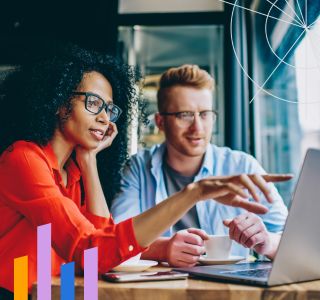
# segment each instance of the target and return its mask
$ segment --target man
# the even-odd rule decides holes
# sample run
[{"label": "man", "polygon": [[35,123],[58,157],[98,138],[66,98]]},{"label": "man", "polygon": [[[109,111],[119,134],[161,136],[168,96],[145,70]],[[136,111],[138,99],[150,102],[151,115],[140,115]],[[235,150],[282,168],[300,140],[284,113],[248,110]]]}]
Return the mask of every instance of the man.
[{"label": "man", "polygon": [[[251,186],[250,191],[255,199],[259,198],[262,204],[268,206],[269,210],[267,214],[259,216],[248,212],[240,208],[230,207],[211,201],[201,201],[192,209],[162,237],[152,244],[147,252],[142,254],[142,258],[169,262],[171,266],[186,267],[193,266],[204,252],[204,241],[208,238],[207,234],[229,234],[234,241],[231,254],[247,256],[250,247],[260,254],[273,258],[276,252],[280,237],[278,233],[282,231],[287,215],[287,210],[275,187],[271,183],[267,185],[262,176],[265,172],[256,160],[250,155],[224,147],[218,147],[210,143],[213,126],[217,115],[212,109],[213,104],[212,93],[214,86],[214,80],[207,72],[194,65],[184,65],[177,68],[171,68],[162,75],[157,96],[159,113],[155,115],[156,124],[165,134],[165,143],[143,151],[132,157],[123,174],[121,186],[121,191],[114,200],[111,209],[112,214],[117,222],[138,214],[150,208],[191,183],[208,176],[228,176],[238,174],[255,174],[250,176],[242,175],[236,177]],[[266,197],[274,199],[271,205],[267,202]],[[260,187],[259,192],[254,186]]]}]

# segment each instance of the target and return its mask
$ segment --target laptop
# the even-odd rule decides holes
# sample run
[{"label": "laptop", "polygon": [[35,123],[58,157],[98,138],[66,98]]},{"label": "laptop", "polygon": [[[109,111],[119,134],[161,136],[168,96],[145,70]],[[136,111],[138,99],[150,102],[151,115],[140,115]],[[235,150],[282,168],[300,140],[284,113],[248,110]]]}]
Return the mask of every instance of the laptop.
[{"label": "laptop", "polygon": [[289,213],[281,239],[277,253],[273,262],[264,262],[242,263],[231,265],[198,266],[190,268],[179,268],[174,270],[189,273],[189,275],[199,277],[206,279],[213,279],[218,281],[239,283],[262,286],[270,286],[315,280],[320,279],[320,188],[320,150],[313,149],[309,149],[306,154],[297,184],[293,196]]}]

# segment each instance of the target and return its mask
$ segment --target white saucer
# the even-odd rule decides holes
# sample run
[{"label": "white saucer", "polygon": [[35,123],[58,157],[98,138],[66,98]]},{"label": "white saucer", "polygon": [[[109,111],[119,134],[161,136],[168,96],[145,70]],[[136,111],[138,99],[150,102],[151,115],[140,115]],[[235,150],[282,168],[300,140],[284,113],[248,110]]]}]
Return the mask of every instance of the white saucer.
[{"label": "white saucer", "polygon": [[124,263],[117,266],[112,269],[113,271],[124,272],[140,272],[145,270],[149,268],[158,264],[158,262],[157,261],[147,260],[138,260],[140,261],[136,264],[126,264]]},{"label": "white saucer", "polygon": [[233,264],[245,259],[245,257],[241,256],[230,256],[229,258],[223,259],[216,259],[208,258],[205,256],[200,256],[199,261],[201,264],[208,265],[216,265],[229,264]]}]

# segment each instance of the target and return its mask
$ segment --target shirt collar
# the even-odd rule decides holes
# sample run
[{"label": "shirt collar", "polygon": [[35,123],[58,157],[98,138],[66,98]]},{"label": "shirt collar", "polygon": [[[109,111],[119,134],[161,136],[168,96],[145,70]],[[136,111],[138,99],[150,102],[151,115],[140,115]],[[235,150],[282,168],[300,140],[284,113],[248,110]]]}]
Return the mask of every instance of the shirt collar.
[{"label": "shirt collar", "polygon": [[151,150],[152,156],[151,161],[151,165],[153,169],[157,169],[162,166],[164,154],[166,150],[166,145],[167,144],[163,143],[159,145],[155,145]]},{"label": "shirt collar", "polygon": [[[69,159],[66,164],[66,170],[68,174],[68,186],[72,185],[75,182],[80,180],[81,174],[81,173],[78,167],[71,157]],[[58,165],[58,161],[56,156],[50,143],[48,143],[48,144],[42,147],[42,148],[46,155],[50,165],[52,169],[60,174],[60,171]]]},{"label": "shirt collar", "polygon": [[70,158],[67,163],[66,167],[69,177],[68,181],[68,185],[71,185],[76,182],[80,180],[81,174],[79,167],[76,164],[72,158]]},{"label": "shirt collar", "polygon": [[[214,166],[214,145],[213,145],[209,143],[206,150],[202,164],[198,173],[198,175],[211,175],[213,174]],[[160,145],[156,145],[152,150],[152,158],[151,162],[152,168],[153,170],[159,169],[162,165],[163,161],[163,157],[166,149],[166,145],[167,144],[163,143]]]},{"label": "shirt collar", "polygon": [[48,145],[42,146],[42,148],[45,153],[50,165],[53,170],[55,170],[59,171],[58,162],[57,158],[54,152],[50,143],[46,144]]},{"label": "shirt collar", "polygon": [[214,164],[214,158],[213,151],[214,153],[213,145],[209,143],[207,146],[207,147],[203,161],[201,167],[199,171],[199,174],[204,174],[202,173],[207,172],[206,176],[207,175],[211,175],[213,174]]}]

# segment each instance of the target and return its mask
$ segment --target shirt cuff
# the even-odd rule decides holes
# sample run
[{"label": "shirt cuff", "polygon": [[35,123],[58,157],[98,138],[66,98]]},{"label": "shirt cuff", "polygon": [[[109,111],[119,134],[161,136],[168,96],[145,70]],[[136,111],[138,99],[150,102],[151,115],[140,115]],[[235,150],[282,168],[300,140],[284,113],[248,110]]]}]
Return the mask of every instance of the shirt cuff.
[{"label": "shirt cuff", "polygon": [[133,219],[131,218],[129,219],[124,221],[116,225],[116,236],[118,240],[119,250],[121,258],[122,261],[126,260],[148,249],[148,247],[141,247],[138,243],[136,239],[133,227]]},{"label": "shirt cuff", "polygon": [[102,229],[105,227],[112,225],[114,225],[114,221],[112,216],[111,213],[109,217],[103,217],[95,215],[87,211],[86,211],[83,213],[86,218],[93,224],[96,229]]}]

